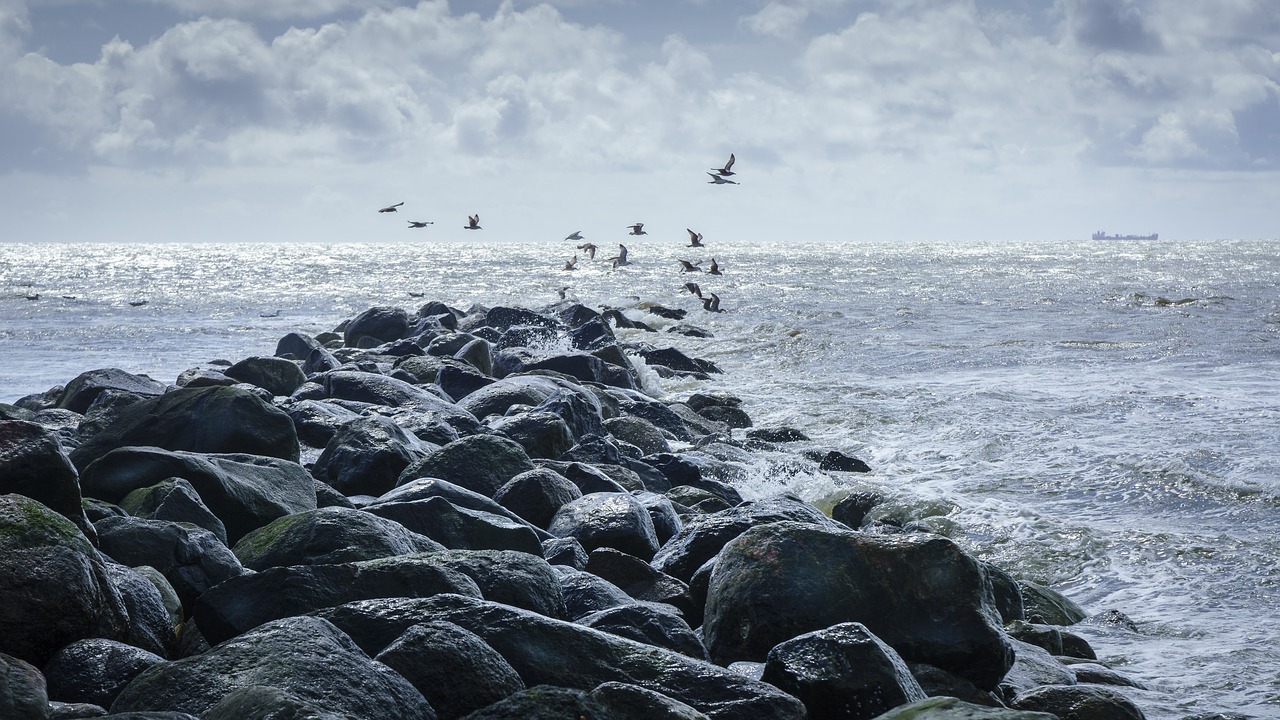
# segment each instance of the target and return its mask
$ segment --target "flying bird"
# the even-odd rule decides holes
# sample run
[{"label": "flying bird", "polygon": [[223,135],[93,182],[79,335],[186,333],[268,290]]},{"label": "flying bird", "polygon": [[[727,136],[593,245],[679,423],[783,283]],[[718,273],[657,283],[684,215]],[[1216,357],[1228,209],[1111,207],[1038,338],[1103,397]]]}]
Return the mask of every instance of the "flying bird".
[{"label": "flying bird", "polygon": [[577,241],[585,239],[581,235],[580,231],[575,231],[569,235],[564,238],[566,240]]},{"label": "flying bird", "polygon": [[722,168],[714,169],[712,170],[720,176],[727,177],[736,174],[731,169],[736,160],[733,153],[731,153],[727,162]]},{"label": "flying bird", "polygon": [[413,291],[408,291],[408,295],[411,297],[423,297],[424,293],[423,292]]},{"label": "flying bird", "polygon": [[710,269],[706,271],[708,274],[717,275],[723,275],[715,259],[716,258],[711,258],[710,265]]},{"label": "flying bird", "polygon": [[686,260],[681,259],[677,261],[681,264],[681,272],[702,272],[701,267]]},{"label": "flying bird", "polygon": [[620,251],[618,256],[611,258],[613,269],[630,264],[627,258],[628,256],[628,251],[625,245],[619,244]]},{"label": "flying bird", "polygon": [[570,271],[577,269],[576,264],[577,264],[578,256],[575,254],[570,260],[566,261],[563,270]]},{"label": "flying bird", "polygon": [[143,306],[148,304],[148,300],[142,299],[144,300],[130,301],[128,304],[131,306],[136,307]]},{"label": "flying bird", "polygon": [[705,247],[702,243],[703,234],[699,233],[696,233],[692,230],[687,228],[687,231],[690,237],[690,242],[688,247]]},{"label": "flying bird", "polygon": [[699,298],[703,298],[702,292],[698,284],[694,282],[687,282],[684,287],[692,294]]},{"label": "flying bird", "polygon": [[464,229],[475,230],[482,229],[479,224],[479,218],[478,214],[472,216],[468,216],[469,221],[468,225],[464,226]]},{"label": "flying bird", "polygon": [[422,228],[434,223],[431,221],[408,221],[409,225],[409,228]]},{"label": "flying bird", "polygon": [[597,249],[598,249],[596,245],[591,243],[585,243],[577,246],[577,249],[583,250],[587,255],[589,259],[594,259]]},{"label": "flying bird", "polygon": [[404,203],[403,201],[396,204],[385,207],[378,210],[379,213],[390,213],[397,212],[397,208],[403,205]]},{"label": "flying bird", "polygon": [[567,299],[567,292],[570,288],[570,286],[561,286],[557,291],[560,299],[563,300]]},{"label": "flying bird", "polygon": [[710,312],[725,312],[720,309],[720,299],[718,295],[712,292],[713,293],[709,293],[710,297],[702,297],[703,309]]},{"label": "flying bird", "polygon": [[708,184],[718,184],[716,185],[731,184],[738,185],[741,183],[727,179],[723,176],[708,172],[707,174],[712,177],[712,180],[708,181]]},{"label": "flying bird", "polygon": [[630,231],[628,235],[633,235],[635,236],[648,234],[643,230],[644,223],[635,223],[635,224],[628,226]]}]

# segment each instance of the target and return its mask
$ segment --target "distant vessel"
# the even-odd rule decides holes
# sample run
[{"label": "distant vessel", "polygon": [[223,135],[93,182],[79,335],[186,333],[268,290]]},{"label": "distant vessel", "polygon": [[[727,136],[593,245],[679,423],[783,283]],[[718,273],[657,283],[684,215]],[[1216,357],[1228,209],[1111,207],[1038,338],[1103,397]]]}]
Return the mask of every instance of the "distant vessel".
[{"label": "distant vessel", "polygon": [[1158,240],[1158,233],[1154,233],[1149,235],[1109,235],[1104,231],[1098,231],[1092,234],[1092,240]]}]

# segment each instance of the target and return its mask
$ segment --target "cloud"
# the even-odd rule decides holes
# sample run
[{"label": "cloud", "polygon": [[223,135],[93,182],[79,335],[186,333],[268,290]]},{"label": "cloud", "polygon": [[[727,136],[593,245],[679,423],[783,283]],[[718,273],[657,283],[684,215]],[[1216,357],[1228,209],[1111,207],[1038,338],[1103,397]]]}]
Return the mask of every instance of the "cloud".
[{"label": "cloud", "polygon": [[791,37],[795,35],[809,15],[809,11],[805,8],[780,2],[769,2],[766,6],[754,14],[743,17],[740,22],[754,32],[762,35],[780,37]]}]

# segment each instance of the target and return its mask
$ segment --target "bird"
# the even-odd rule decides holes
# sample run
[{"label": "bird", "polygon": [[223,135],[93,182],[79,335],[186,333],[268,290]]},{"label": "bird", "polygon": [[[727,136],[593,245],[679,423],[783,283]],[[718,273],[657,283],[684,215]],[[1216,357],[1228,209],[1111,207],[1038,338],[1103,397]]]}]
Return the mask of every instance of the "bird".
[{"label": "bird", "polygon": [[618,256],[611,258],[613,269],[630,264],[627,258],[628,254],[628,251],[625,245],[619,244],[620,251]]},{"label": "bird", "polygon": [[577,241],[585,239],[581,236],[581,231],[575,231],[564,238],[566,240]]},{"label": "bird", "polygon": [[647,234],[643,229],[644,223],[635,223],[635,224],[628,226],[630,231],[629,234],[630,235],[638,236]]},{"label": "bird", "polygon": [[76,300],[78,296],[72,295],[62,295],[61,298],[67,300]]},{"label": "bird", "polygon": [[377,211],[380,213],[390,213],[397,212],[397,208],[403,205],[404,203],[403,201],[389,206],[381,208]]},{"label": "bird", "polygon": [[278,317],[281,311],[278,309],[273,312],[267,313],[260,313],[259,317],[266,318],[271,318]]},{"label": "bird", "polygon": [[479,224],[479,218],[478,213],[472,216],[468,216],[469,221],[468,225],[464,226],[464,229],[475,230],[482,229]]},{"label": "bird", "polygon": [[731,184],[738,185],[741,183],[727,179],[723,176],[708,172],[707,174],[712,177],[712,180],[708,181],[708,184]]},{"label": "bird", "polygon": [[144,300],[129,301],[129,305],[135,307],[143,306],[148,304],[148,300],[142,299]]},{"label": "bird", "polygon": [[725,312],[719,308],[720,303],[720,299],[718,295],[713,292],[709,293],[710,297],[702,297],[703,306],[704,310],[711,312]]},{"label": "bird", "polygon": [[560,299],[563,300],[567,299],[567,292],[570,288],[570,286],[561,286],[557,291]]},{"label": "bird", "polygon": [[692,230],[687,228],[687,231],[690,237],[689,247],[704,247],[702,243],[703,234],[699,233],[696,233]]},{"label": "bird", "polygon": [[736,160],[733,153],[731,153],[727,162],[722,168],[714,169],[712,170],[720,176],[727,177],[735,174],[731,169]]},{"label": "bird", "polygon": [[585,243],[577,246],[577,249],[583,250],[587,255],[589,259],[594,259],[597,249],[598,249],[596,245],[591,243]]},{"label": "bird", "polygon": [[687,282],[684,287],[692,294],[702,299],[702,292],[698,284],[694,282]]},{"label": "bird", "polygon": [[36,301],[40,299],[40,295],[37,293],[33,294],[29,294],[25,295],[25,299],[29,301]]},{"label": "bird", "polygon": [[423,297],[425,293],[421,292],[413,291],[408,291],[408,295],[411,297]]},{"label": "bird", "polygon": [[682,265],[681,272],[702,272],[701,267],[686,260],[681,259],[677,261]]},{"label": "bird", "polygon": [[422,228],[434,223],[431,221],[408,221],[409,225],[409,228]]},{"label": "bird", "polygon": [[576,253],[570,260],[566,261],[563,270],[569,271],[576,270],[576,265],[578,257]]},{"label": "bird", "polygon": [[710,265],[710,269],[706,271],[708,274],[717,275],[723,275],[715,259],[716,258],[711,258]]}]

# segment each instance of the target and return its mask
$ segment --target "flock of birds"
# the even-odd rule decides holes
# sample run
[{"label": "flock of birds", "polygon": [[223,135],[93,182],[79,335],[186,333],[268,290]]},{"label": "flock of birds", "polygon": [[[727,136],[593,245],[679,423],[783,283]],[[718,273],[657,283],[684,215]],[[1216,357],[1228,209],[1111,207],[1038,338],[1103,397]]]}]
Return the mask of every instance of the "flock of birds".
[{"label": "flock of birds", "polygon": [[[713,292],[704,292],[696,282],[685,282],[684,289],[701,300],[704,310],[711,312],[722,312],[719,296]],[[723,167],[715,168],[705,173],[712,178],[707,184],[724,185],[739,185],[737,181],[728,179],[737,173],[732,169],[737,159],[732,152]],[[712,256],[708,269],[703,270],[700,263],[679,259],[681,273],[691,272],[723,275],[717,260]],[[584,252],[588,259],[594,260],[599,247],[585,239],[580,231],[575,231],[563,239],[580,243],[575,248]],[[628,247],[620,242],[618,254],[606,259],[614,270],[631,264],[628,258]],[[705,248],[702,234],[686,227],[690,248]],[[468,223],[462,227],[467,230],[481,230],[479,213],[468,216]],[[627,226],[629,236],[647,235],[642,221]],[[397,213],[405,203],[401,202],[380,208],[378,214]],[[574,254],[563,266],[564,271],[578,270],[578,254]],[[422,221],[408,220],[408,229],[418,229],[433,225],[433,221]],[[560,292],[563,299],[566,288],[562,288]]]}]

